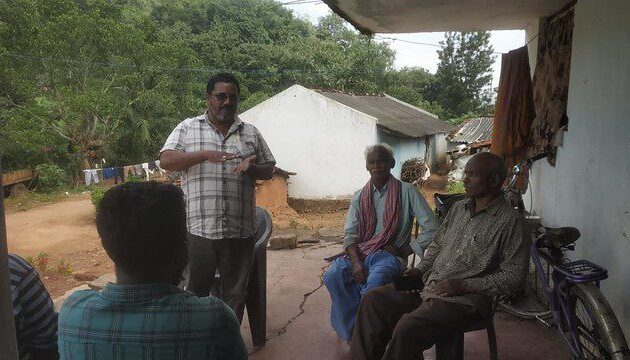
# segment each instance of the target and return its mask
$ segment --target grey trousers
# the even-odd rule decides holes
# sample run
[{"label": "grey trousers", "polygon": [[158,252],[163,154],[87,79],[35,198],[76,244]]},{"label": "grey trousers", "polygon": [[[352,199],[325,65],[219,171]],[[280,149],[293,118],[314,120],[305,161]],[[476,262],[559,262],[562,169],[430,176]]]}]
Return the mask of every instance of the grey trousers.
[{"label": "grey trousers", "polygon": [[[221,298],[235,313],[239,321],[242,321],[247,294],[249,275],[252,266],[255,237],[240,239],[228,239],[212,240],[188,233],[188,249],[189,261],[185,276],[184,288],[201,297],[208,296],[213,288],[220,289],[219,294],[213,294]],[[215,274],[217,269],[221,280],[221,284],[214,284]]]},{"label": "grey trousers", "polygon": [[469,306],[432,299],[423,302],[419,295],[396,290],[390,285],[385,285],[372,290],[363,296],[359,308],[350,347],[351,359],[356,360],[380,359],[397,360],[414,360],[423,359],[422,352],[436,344],[447,350],[437,354],[437,359],[452,358],[451,350],[460,351],[456,349],[451,349],[451,344],[457,343],[455,335],[459,333],[472,322],[477,321],[481,318],[473,308]]}]

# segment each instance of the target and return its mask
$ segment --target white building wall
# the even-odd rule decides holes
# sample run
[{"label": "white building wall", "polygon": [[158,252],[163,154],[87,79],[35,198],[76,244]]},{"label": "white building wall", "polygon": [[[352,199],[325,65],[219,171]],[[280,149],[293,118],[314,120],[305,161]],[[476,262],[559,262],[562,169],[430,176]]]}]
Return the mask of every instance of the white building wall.
[{"label": "white building wall", "polygon": [[446,153],[447,149],[447,139],[446,141],[447,134],[434,134],[426,137],[429,143],[428,150],[427,161],[430,168],[432,172],[435,172],[438,167],[446,165],[447,161],[447,157]]},{"label": "white building wall", "polygon": [[278,166],[288,171],[293,171],[297,173],[289,179],[289,196],[294,198],[313,199],[333,199],[349,197],[368,180],[369,175],[365,168],[364,150],[367,146],[376,143],[376,119],[338,103],[299,85],[295,85],[240,115],[243,120],[256,126],[267,142],[276,159]]},{"label": "white building wall", "polygon": [[621,323],[627,339],[630,335],[630,287],[627,282],[630,277],[630,158],[630,40],[630,0],[609,0],[605,1],[581,0],[576,4],[568,106],[569,125],[564,137],[564,145],[558,149],[557,167],[551,167],[543,160],[536,163],[531,172],[531,192],[533,196],[533,210],[542,217],[544,224],[550,226],[576,226],[582,235],[573,258],[584,257],[609,269],[609,279],[602,283],[602,288]]},{"label": "white building wall", "polygon": [[424,159],[426,150],[425,142],[425,138],[400,138],[389,135],[381,131],[378,131],[378,143],[386,143],[392,147],[394,152],[394,157],[396,161],[396,165],[392,170],[392,174],[400,180],[402,165],[405,161],[414,158],[419,158]]}]

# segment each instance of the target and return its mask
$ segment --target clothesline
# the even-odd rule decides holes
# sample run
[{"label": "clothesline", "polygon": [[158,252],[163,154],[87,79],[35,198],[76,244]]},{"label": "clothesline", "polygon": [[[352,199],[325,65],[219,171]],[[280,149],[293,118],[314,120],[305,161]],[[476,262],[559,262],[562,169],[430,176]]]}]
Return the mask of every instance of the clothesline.
[{"label": "clothesline", "polygon": [[83,170],[84,174],[84,179],[85,185],[97,184],[102,181],[113,178],[114,178],[117,184],[119,179],[122,183],[131,176],[144,176],[147,181],[151,178],[148,177],[153,174],[156,170],[160,172],[160,174],[164,174],[166,171],[159,166],[160,162],[159,160],[145,163],[133,165],[129,165],[120,167],[113,167],[89,169]]}]

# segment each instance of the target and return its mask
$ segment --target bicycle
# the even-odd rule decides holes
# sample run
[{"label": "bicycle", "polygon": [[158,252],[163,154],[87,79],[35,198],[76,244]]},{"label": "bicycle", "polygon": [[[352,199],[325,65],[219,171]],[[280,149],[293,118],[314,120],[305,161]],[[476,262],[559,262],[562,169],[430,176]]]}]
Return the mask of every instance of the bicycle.
[{"label": "bicycle", "polygon": [[[548,325],[550,325],[545,321],[551,317],[551,306],[538,279],[537,271],[532,260],[530,262],[524,285],[519,293],[508,296],[502,296],[499,300],[498,306],[503,310],[516,316],[525,319],[530,319],[535,318]],[[517,187],[518,177],[536,161],[545,158],[547,154],[541,154],[535,157],[521,161],[521,162],[513,167],[509,180],[503,188],[506,198],[511,202],[512,206],[520,212],[525,218],[526,233],[531,234],[533,242],[536,237],[536,231],[540,224],[540,218],[529,214],[525,209],[522,197],[522,190]],[[550,265],[543,260],[542,266],[548,282],[550,279]]]},{"label": "bicycle", "polygon": [[[630,359],[630,353],[623,332],[615,315],[607,300],[600,290],[600,282],[608,277],[607,270],[587,260],[568,261],[564,255],[566,251],[573,250],[575,241],[580,237],[579,231],[573,227],[555,228],[542,227],[536,240],[530,247],[531,257],[536,268],[538,279],[551,306],[552,324],[556,326],[571,350],[574,359],[601,359],[626,360]],[[541,258],[551,265],[551,283],[543,267]]]},{"label": "bicycle", "polygon": [[[587,260],[569,261],[564,252],[574,250],[575,244],[581,233],[574,227],[552,228],[541,226],[532,231],[534,240],[530,247],[530,253],[535,275],[533,282],[528,272],[527,286],[515,304],[502,299],[499,304],[501,308],[517,316],[527,318],[537,318],[549,326],[556,326],[570,349],[573,359],[597,359],[630,360],[630,353],[623,332],[613,311],[599,287],[601,281],[609,277],[606,269]],[[508,185],[508,190],[515,189],[516,177],[520,174],[523,167],[529,165],[537,159],[529,159],[514,167],[512,178]],[[515,207],[522,206],[522,198],[516,198]],[[531,308],[531,303],[537,303],[537,309]],[[540,294],[544,301],[538,302]],[[550,323],[544,320],[551,317]]]}]

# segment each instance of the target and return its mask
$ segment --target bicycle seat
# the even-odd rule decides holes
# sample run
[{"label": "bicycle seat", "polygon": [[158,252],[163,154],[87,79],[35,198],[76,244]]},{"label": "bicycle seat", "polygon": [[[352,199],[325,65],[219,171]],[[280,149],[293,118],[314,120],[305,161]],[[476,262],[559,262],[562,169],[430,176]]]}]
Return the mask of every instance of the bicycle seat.
[{"label": "bicycle seat", "polygon": [[537,240],[537,246],[553,247],[559,249],[564,247],[575,242],[579,239],[581,235],[578,229],[571,227],[562,227],[556,228],[541,226],[541,234]]}]

